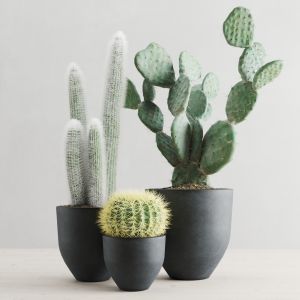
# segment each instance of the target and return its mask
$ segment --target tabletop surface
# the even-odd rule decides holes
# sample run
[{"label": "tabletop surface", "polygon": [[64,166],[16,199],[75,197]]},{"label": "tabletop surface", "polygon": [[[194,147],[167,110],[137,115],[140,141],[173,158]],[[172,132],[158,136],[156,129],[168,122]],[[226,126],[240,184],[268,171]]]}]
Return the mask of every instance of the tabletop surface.
[{"label": "tabletop surface", "polygon": [[85,283],[77,282],[72,276],[65,265],[57,249],[0,249],[0,300],[17,300],[30,299],[49,300],[47,299],[63,300],[67,299],[74,300],[79,299],[83,300],[96,299],[100,300],[121,299],[146,299],[183,300],[187,299],[210,300],[254,300],[258,299],[265,300],[300,300],[300,250],[228,250],[223,259],[213,274],[210,279],[199,281],[180,281],[170,280],[163,269],[149,290],[141,292],[122,292],[117,288],[112,280],[98,283]]}]

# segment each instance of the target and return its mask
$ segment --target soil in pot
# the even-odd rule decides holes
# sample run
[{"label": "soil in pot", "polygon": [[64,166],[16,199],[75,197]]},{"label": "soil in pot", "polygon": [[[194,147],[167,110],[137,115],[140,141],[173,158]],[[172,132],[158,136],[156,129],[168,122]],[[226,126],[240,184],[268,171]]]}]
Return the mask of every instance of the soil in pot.
[{"label": "soil in pot", "polygon": [[104,262],[103,251],[103,245],[102,236],[96,223],[99,210],[99,208],[63,206],[58,206],[56,209],[57,216],[58,238],[60,252],[66,264],[71,272],[78,281],[93,282],[108,280],[110,277]]},{"label": "soil in pot", "polygon": [[212,273],[222,258],[227,248],[230,239],[233,191],[229,189],[208,189],[204,190],[168,189],[151,189],[164,196],[170,207],[172,214],[171,225],[166,236],[166,249],[165,258],[163,266],[170,277],[174,279],[185,280],[198,280],[208,278]]},{"label": "soil in pot", "polygon": [[159,272],[163,264],[165,251],[165,236],[142,238],[124,238],[104,236],[103,237],[104,257],[106,265],[113,279],[119,288],[119,289],[127,291],[140,291],[148,289],[151,285]]}]

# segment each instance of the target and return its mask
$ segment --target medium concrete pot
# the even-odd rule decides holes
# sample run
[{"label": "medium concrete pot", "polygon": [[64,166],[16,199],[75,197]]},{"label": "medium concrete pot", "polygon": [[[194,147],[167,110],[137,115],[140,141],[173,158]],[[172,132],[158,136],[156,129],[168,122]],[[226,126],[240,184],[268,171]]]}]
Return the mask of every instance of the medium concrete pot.
[{"label": "medium concrete pot", "polygon": [[165,251],[165,236],[154,237],[150,238],[124,238],[104,236],[103,237],[104,258],[108,269],[113,279],[119,288],[119,289],[127,291],[141,291],[149,288],[159,272],[163,264]]},{"label": "medium concrete pot", "polygon": [[191,190],[161,189],[151,189],[164,196],[171,209],[172,215],[171,225],[166,237],[166,252],[163,266],[170,277],[174,279],[185,280],[199,280],[208,278],[212,273],[222,258],[228,245],[230,237],[231,227],[232,205],[233,191],[229,189]]},{"label": "medium concrete pot", "polygon": [[96,222],[99,211],[99,208],[80,208],[64,206],[58,206],[56,209],[57,216],[58,238],[60,252],[67,266],[71,272],[78,281],[91,282],[96,282],[108,280],[110,277],[104,262],[102,236]]}]

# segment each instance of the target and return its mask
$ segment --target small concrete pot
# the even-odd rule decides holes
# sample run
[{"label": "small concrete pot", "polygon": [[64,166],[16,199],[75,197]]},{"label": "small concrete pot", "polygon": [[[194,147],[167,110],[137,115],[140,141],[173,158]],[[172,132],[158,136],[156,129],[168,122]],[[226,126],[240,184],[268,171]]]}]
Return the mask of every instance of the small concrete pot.
[{"label": "small concrete pot", "polygon": [[127,291],[140,291],[148,289],[151,285],[159,272],[163,264],[165,251],[165,236],[146,238],[124,238],[104,236],[103,237],[104,258],[107,267],[113,279],[119,288],[119,289]]}]

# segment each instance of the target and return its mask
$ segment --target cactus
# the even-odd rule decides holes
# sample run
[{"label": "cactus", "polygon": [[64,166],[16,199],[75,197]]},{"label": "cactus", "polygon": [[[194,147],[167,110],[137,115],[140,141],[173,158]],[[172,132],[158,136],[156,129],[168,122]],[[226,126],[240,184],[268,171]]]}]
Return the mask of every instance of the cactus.
[{"label": "cactus", "polygon": [[[119,113],[125,90],[126,81],[123,75],[124,71],[123,68],[124,54],[126,46],[125,38],[122,33],[117,33],[113,38],[105,98],[103,124],[104,130],[102,130],[102,123],[97,119],[92,119],[88,128],[86,127],[87,121],[83,86],[82,81],[82,73],[77,65],[72,63],[69,69],[69,95],[71,120],[68,126],[66,141],[66,160],[68,179],[72,202],[73,205],[88,205],[94,207],[98,207],[102,206],[108,195],[115,190],[116,170],[116,161],[119,132]],[[129,93],[127,88],[127,97],[134,99],[130,108],[137,107],[140,100],[135,98],[136,94],[132,85],[132,92]]]},{"label": "cactus", "polygon": [[86,192],[84,176],[83,151],[83,127],[79,120],[72,119],[67,123],[66,144],[66,165],[69,187],[72,201],[74,205],[80,205],[85,204],[86,198]]},{"label": "cactus", "polygon": [[[242,122],[253,109],[258,97],[257,90],[264,86],[278,76],[282,68],[282,62],[278,60],[265,64],[265,51],[261,43],[253,42],[254,30],[254,25],[252,17],[248,9],[241,7],[236,7],[229,15],[223,25],[223,30],[226,41],[232,46],[245,48],[239,59],[238,70],[243,79],[232,87],[228,96],[226,107],[227,120],[216,121],[204,135],[202,125],[211,110],[211,100],[218,95],[219,83],[217,76],[213,73],[208,73],[201,82],[201,68],[196,59],[186,52],[181,52],[179,59],[179,78],[175,78],[171,58],[163,48],[152,42],[147,48],[139,52],[135,58],[135,63],[138,70],[150,84],[170,89],[167,101],[169,110],[174,117],[171,128],[171,137],[163,132],[163,114],[154,102],[153,95],[149,96],[143,87],[144,102],[138,105],[138,114],[143,123],[156,134],[156,144],[161,153],[174,168],[172,179],[172,187],[189,188],[193,187],[208,188],[208,176],[217,172],[229,162],[233,154],[235,138],[233,125]],[[131,81],[128,89],[134,90],[135,97],[139,99],[138,92]],[[130,103],[131,99],[126,100],[126,106]],[[145,110],[145,103],[148,103]]]},{"label": "cactus", "polygon": [[113,194],[100,212],[99,215],[98,223],[102,232],[106,235],[114,237],[131,238],[139,238],[154,237],[164,235],[169,224],[170,213],[162,197],[152,192],[128,192],[126,193],[119,193]]},{"label": "cactus", "polygon": [[127,44],[125,36],[122,32],[117,32],[113,38],[110,46],[108,68],[103,115],[103,124],[106,146],[107,168],[107,190],[108,198],[116,189],[116,175],[117,161],[120,127],[120,111],[125,96],[126,80],[124,72],[124,63],[127,50]]}]

